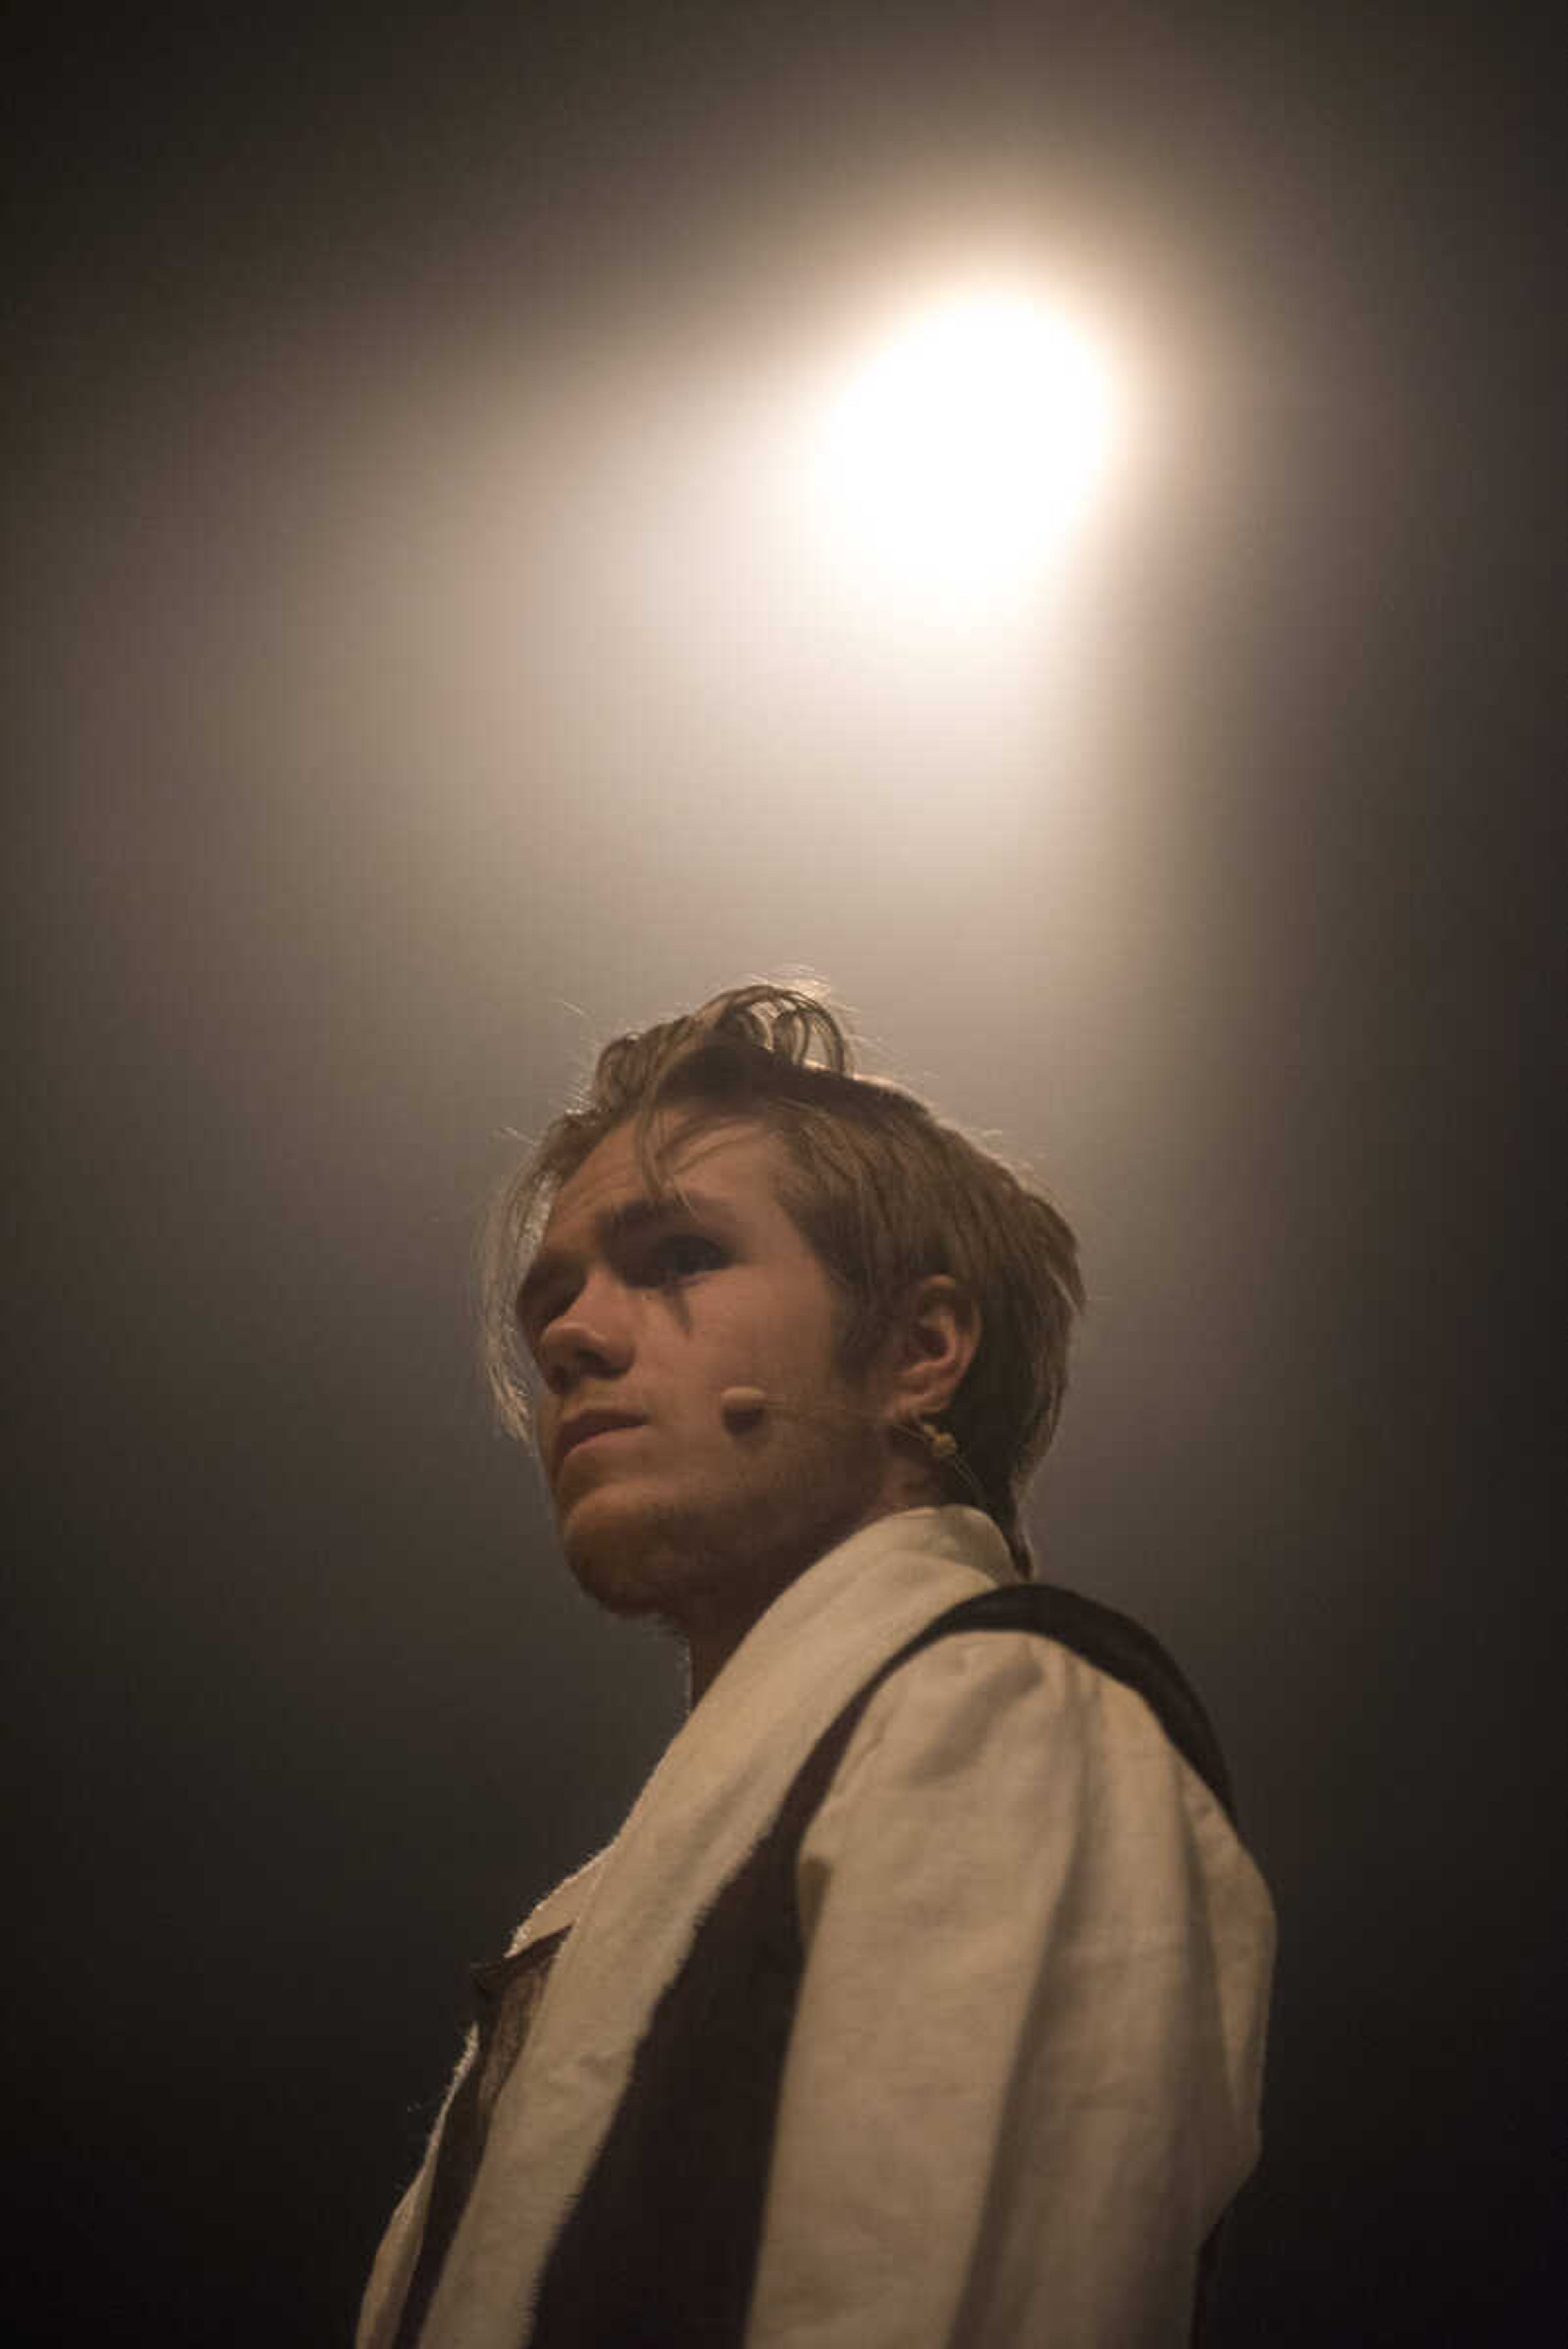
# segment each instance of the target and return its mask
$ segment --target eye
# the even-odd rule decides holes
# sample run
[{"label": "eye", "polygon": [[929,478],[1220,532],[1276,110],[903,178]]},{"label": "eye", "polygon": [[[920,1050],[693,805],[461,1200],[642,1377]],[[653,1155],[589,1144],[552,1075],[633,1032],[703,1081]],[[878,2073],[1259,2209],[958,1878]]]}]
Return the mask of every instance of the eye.
[{"label": "eye", "polygon": [[671,1284],[714,1268],[725,1260],[724,1252],[718,1244],[701,1235],[691,1232],[676,1232],[665,1235],[651,1250],[649,1261],[654,1280],[661,1285]]}]

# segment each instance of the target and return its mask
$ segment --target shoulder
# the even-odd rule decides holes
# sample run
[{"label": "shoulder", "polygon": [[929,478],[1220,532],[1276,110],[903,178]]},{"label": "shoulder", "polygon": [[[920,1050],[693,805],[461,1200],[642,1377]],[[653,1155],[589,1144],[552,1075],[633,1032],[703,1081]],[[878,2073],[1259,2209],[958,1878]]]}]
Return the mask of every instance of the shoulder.
[{"label": "shoulder", "polygon": [[1198,1695],[1170,1654],[1146,1627],[1118,1610],[1061,1586],[1033,1583],[1002,1587],[950,1610],[929,1629],[933,1640],[983,1631],[995,1638],[1020,1631],[1048,1650],[1077,1662],[1081,1687],[1085,1671],[1112,1683],[1142,1702],[1166,1738],[1230,1816],[1235,1815],[1229,1773],[1215,1731]]},{"label": "shoulder", "polygon": [[954,1932],[958,1918],[1007,1914],[1025,1931],[1046,1930],[1051,1917],[1107,1921],[1106,1930],[1183,1934],[1199,1910],[1255,1944],[1266,1920],[1266,1895],[1230,1816],[1203,1773],[1182,1752],[1144,1689],[1062,1639],[1005,1624],[979,1629],[952,1624],[897,1660],[874,1684],[797,1847],[797,1894],[803,1927],[810,1934],[834,1886],[841,1903],[851,1884],[875,1907],[905,1916],[911,1901],[935,1931]]},{"label": "shoulder", "polygon": [[1064,1744],[1077,1741],[1130,1753],[1170,1750],[1229,1816],[1232,1809],[1229,1775],[1211,1724],[1193,1689],[1158,1640],[1134,1619],[1082,1595],[1054,1585],[1012,1584],[984,1591],[943,1611],[892,1656],[862,1691],[854,1709],[855,1731],[845,1756],[846,1769],[890,1736],[931,1740],[934,1753],[1022,1745],[1061,1765]]}]

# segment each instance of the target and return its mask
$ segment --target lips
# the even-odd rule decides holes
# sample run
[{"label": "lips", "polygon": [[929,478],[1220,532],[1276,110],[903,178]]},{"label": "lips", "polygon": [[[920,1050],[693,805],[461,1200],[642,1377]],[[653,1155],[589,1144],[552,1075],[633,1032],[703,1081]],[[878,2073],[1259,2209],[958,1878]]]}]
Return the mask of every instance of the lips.
[{"label": "lips", "polygon": [[632,1427],[645,1423],[638,1415],[608,1410],[593,1410],[578,1413],[564,1423],[557,1433],[555,1449],[555,1466],[557,1475],[569,1453],[578,1444],[596,1434],[616,1429]]}]

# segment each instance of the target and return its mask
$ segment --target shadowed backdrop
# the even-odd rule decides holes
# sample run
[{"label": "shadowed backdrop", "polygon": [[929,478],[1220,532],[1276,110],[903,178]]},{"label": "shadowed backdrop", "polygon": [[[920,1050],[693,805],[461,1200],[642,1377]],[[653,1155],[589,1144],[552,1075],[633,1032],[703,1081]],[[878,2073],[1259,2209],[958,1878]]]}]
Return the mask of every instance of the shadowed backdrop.
[{"label": "shadowed backdrop", "polygon": [[[1539,1498],[1554,1441],[1539,1380],[1550,1044],[1544,398],[1530,354],[1548,297],[1528,57],[1396,11],[1344,27],[1308,10],[695,6],[350,22],[217,13],[40,20],[23,31],[13,210],[24,254],[6,431],[13,513],[6,824],[15,1263],[8,1315],[16,1527],[6,1639],[14,2339],[208,2344],[344,2340],[370,2253],[458,2050],[467,1976],[546,1886],[611,1836],[680,1713],[679,1659],[655,1634],[599,1619],[566,1582],[531,1465],[493,1434],[473,1363],[471,1239],[491,1189],[606,1040],[755,975],[824,977],[884,1071],[1046,1179],[1080,1229],[1091,1298],[1063,1429],[1029,1517],[1044,1571],[1147,1620],[1208,1698],[1282,1926],[1263,2167],[1238,2220],[1221,2340],[1380,2344],[1552,2338],[1562,2181],[1560,1579]],[[1057,574],[970,616],[869,591],[810,533],[800,465],[811,389],[888,302],[1000,260],[1097,308],[1144,403],[1137,450]]]}]

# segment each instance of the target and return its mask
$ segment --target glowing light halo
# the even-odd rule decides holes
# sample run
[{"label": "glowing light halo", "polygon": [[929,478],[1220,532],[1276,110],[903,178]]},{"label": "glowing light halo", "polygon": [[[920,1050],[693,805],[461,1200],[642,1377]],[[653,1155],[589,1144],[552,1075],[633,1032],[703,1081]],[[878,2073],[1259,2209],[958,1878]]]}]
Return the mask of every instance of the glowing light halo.
[{"label": "glowing light halo", "polygon": [[836,558],[919,595],[982,600],[1047,574],[1096,498],[1122,436],[1125,404],[1116,368],[1102,343],[1064,312],[1023,289],[988,287],[955,293],[909,314],[839,385],[828,407],[822,443],[821,490]]}]

